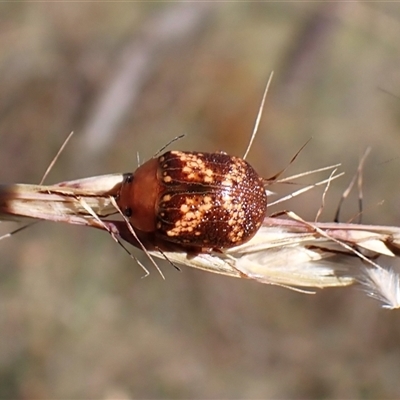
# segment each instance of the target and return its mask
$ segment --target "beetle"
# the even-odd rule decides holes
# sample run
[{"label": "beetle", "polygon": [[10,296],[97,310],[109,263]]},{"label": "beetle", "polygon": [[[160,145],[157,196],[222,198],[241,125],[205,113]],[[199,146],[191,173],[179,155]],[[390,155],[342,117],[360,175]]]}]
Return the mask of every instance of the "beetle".
[{"label": "beetle", "polygon": [[248,241],[256,234],[266,214],[267,206],[267,197],[263,180],[249,163],[239,157],[231,156],[223,152],[213,153],[177,151],[168,151],[160,156],[151,159],[142,165],[132,174],[127,174],[116,197],[116,202],[133,227],[139,231],[153,233],[160,239],[199,249],[221,250],[239,245]]}]

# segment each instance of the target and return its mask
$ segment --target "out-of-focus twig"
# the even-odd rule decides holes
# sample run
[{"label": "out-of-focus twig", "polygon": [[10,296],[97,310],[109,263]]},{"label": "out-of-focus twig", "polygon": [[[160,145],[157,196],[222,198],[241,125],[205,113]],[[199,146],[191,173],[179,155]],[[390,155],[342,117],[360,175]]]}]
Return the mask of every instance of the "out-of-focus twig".
[{"label": "out-of-focus twig", "polygon": [[282,103],[287,107],[297,103],[303,94],[304,88],[310,85],[310,81],[314,80],[320,66],[324,61],[330,39],[337,29],[339,25],[337,19],[338,12],[342,6],[339,2],[331,2],[327,3],[321,3],[313,14],[311,14],[294,38],[291,51],[290,50],[279,69],[280,73],[280,89],[276,99]]},{"label": "out-of-focus twig", "polygon": [[114,138],[121,123],[128,114],[132,114],[135,109],[135,103],[138,99],[143,87],[154,74],[160,59],[169,49],[188,42],[196,36],[205,24],[211,5],[207,3],[196,3],[180,4],[165,9],[151,19],[147,21],[141,32],[128,44],[115,64],[115,71],[112,77],[99,97],[83,130],[83,139],[86,157],[94,158],[106,149]]}]

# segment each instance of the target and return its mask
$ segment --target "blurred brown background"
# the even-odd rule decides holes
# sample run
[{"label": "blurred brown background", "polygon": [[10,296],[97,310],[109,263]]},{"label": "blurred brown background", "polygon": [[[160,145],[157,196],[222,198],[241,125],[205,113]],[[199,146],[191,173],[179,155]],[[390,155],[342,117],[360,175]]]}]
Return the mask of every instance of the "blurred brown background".
[{"label": "blurred brown background", "polygon": [[[373,147],[364,172],[364,223],[399,225],[400,221],[399,195],[400,147],[400,6],[394,3],[270,3],[0,3],[0,181],[37,183],[70,130],[76,134],[48,178],[47,183],[105,173],[134,171],[138,155],[145,161],[176,135],[187,134],[173,148],[212,151],[222,150],[240,156],[245,151],[269,73],[275,71],[259,133],[248,159],[266,178],[286,166],[294,154],[309,138],[313,138],[290,168],[289,174],[340,162],[347,175],[331,185],[322,219],[331,222],[339,197],[347,185],[367,145]],[[183,268],[181,273],[162,263],[166,282],[155,272],[142,281],[142,271],[106,234],[79,227],[42,223],[0,243],[0,398],[356,398],[400,398],[400,314],[381,309],[378,303],[356,289],[330,289],[309,296],[279,288]],[[313,219],[321,201],[321,191],[317,190],[284,205],[306,218]],[[357,212],[356,194],[346,202],[342,218],[346,220]],[[280,195],[294,188],[277,185],[273,189]],[[2,223],[0,234],[16,226]]]}]

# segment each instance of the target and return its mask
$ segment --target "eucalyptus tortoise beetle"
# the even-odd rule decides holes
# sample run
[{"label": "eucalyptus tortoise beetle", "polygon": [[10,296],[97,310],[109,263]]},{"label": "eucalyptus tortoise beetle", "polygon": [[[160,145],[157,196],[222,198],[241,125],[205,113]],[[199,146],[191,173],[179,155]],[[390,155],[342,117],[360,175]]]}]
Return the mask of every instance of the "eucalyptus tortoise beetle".
[{"label": "eucalyptus tortoise beetle", "polygon": [[132,174],[127,174],[116,197],[117,204],[135,229],[145,232],[154,233],[158,238],[193,248],[221,250],[242,244],[251,239],[259,229],[266,214],[267,206],[267,198],[263,180],[245,160],[221,152],[217,153],[169,151],[158,157],[151,159],[142,165]]}]

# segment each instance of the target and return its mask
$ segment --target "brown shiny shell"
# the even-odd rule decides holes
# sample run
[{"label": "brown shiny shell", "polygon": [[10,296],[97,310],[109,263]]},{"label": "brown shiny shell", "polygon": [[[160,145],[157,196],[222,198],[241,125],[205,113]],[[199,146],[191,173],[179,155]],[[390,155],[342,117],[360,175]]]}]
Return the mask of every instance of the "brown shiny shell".
[{"label": "brown shiny shell", "polygon": [[170,151],[157,158],[151,159],[137,169],[133,175],[128,175],[120,190],[117,202],[119,206],[135,228],[147,232],[153,232],[159,237],[165,240],[194,247],[220,249],[236,246],[245,242],[252,238],[259,228],[265,216],[267,207],[267,198],[262,178],[256,172],[247,162],[240,158],[221,153],[210,153]]}]

